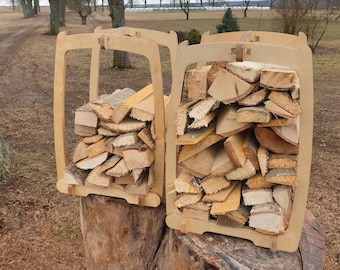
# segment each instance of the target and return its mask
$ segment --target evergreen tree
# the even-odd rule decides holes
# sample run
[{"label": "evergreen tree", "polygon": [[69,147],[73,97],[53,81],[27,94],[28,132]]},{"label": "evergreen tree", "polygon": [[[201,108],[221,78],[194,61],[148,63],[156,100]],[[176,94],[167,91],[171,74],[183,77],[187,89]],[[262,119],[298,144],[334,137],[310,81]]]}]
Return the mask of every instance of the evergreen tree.
[{"label": "evergreen tree", "polygon": [[240,29],[236,18],[234,17],[233,16],[231,8],[228,8],[225,13],[222,19],[222,23],[217,25],[216,28],[218,33],[228,32],[239,31]]}]

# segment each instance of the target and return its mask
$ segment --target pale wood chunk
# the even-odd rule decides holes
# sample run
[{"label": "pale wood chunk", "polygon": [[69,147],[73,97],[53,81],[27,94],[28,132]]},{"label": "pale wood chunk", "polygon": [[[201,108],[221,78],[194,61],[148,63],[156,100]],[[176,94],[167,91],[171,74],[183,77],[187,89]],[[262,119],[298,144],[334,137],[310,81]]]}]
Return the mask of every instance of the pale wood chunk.
[{"label": "pale wood chunk", "polygon": [[182,193],[178,195],[177,195],[174,202],[177,208],[181,208],[188,205],[196,203],[200,201],[202,197],[202,193]]},{"label": "pale wood chunk", "polygon": [[115,166],[110,169],[106,171],[106,174],[114,177],[121,177],[126,175],[130,172],[129,171],[125,163],[124,159],[121,159]]},{"label": "pale wood chunk", "polygon": [[127,132],[138,131],[142,129],[146,126],[146,123],[133,119],[126,117],[125,119],[118,124],[117,124],[110,122],[105,122],[101,121],[100,124],[102,127],[107,128],[113,131],[118,132],[123,132],[121,133]]},{"label": "pale wood chunk", "polygon": [[254,228],[265,234],[278,234],[283,233],[286,227],[284,220],[283,212],[280,206],[277,203],[273,202],[271,203],[260,204],[253,207],[250,212],[249,222],[249,226]]},{"label": "pale wood chunk", "polygon": [[293,186],[297,186],[298,182],[298,179],[296,171],[292,169],[271,169],[266,175],[266,180],[272,183],[280,184],[285,185]]},{"label": "pale wood chunk", "polygon": [[291,119],[290,123],[288,125],[284,126],[276,127],[272,127],[273,131],[279,136],[286,141],[294,145],[298,146],[299,144],[299,130],[300,122],[299,124],[300,119],[299,115],[297,118]]},{"label": "pale wood chunk", "polygon": [[257,156],[259,163],[260,170],[263,177],[267,174],[268,170],[268,164],[269,154],[268,150],[260,145],[258,149]]},{"label": "pale wood chunk", "polygon": [[118,136],[112,140],[112,144],[114,147],[118,147],[123,146],[132,145],[136,144],[138,140],[138,136],[136,132],[127,132],[129,133],[124,133]]},{"label": "pale wood chunk", "polygon": [[232,181],[230,185],[226,188],[223,189],[216,193],[212,194],[206,194],[202,199],[203,202],[208,202],[206,203],[213,202],[221,202],[225,201],[230,194],[233,190],[238,184],[238,182],[236,181]]},{"label": "pale wood chunk", "polygon": [[86,151],[88,144],[87,144],[82,141],[80,141],[75,148],[73,155],[73,157],[72,161],[75,163],[83,159],[88,157]]},{"label": "pale wood chunk", "polygon": [[227,153],[224,148],[225,147],[221,147],[218,151],[218,152],[212,166],[211,172],[212,176],[217,177],[225,176],[228,172],[232,171],[236,166],[235,165],[231,160],[227,154]]},{"label": "pale wood chunk", "polygon": [[295,70],[284,68],[264,68],[261,72],[260,82],[262,86],[267,88],[270,89],[277,90],[281,90],[294,89],[296,82],[297,75]]},{"label": "pale wood chunk", "polygon": [[280,168],[285,169],[292,169],[296,170],[297,168],[297,156],[295,155],[290,155],[270,154],[269,157],[267,167],[268,165],[268,169],[276,169]]},{"label": "pale wood chunk", "polygon": [[255,173],[257,174],[247,179],[246,184],[250,189],[264,189],[272,187],[274,184],[275,183],[268,182],[265,177],[260,174],[262,173]]},{"label": "pale wood chunk", "polygon": [[82,125],[75,124],[74,127],[74,133],[77,135],[85,137],[89,136],[93,136],[93,135],[97,134],[97,128],[95,127],[90,127]]},{"label": "pale wood chunk", "polygon": [[177,162],[179,163],[193,156],[207,148],[223,139],[223,137],[218,135],[212,134],[210,135],[209,135],[200,141],[196,144],[189,145],[185,145],[182,147],[180,152],[178,156],[178,160]]},{"label": "pale wood chunk", "polygon": [[208,93],[217,100],[221,101],[225,104],[229,104],[233,102],[237,101],[243,98],[253,91],[253,89],[257,86],[255,82],[255,84],[251,84],[233,75],[229,72],[222,69],[216,73],[216,77],[208,90]]},{"label": "pale wood chunk", "polygon": [[135,149],[133,148],[128,148],[123,150],[123,156],[125,161],[126,167],[127,165],[128,170],[133,170],[133,169],[150,167],[154,160],[154,154],[152,150],[145,145],[142,146]]},{"label": "pale wood chunk", "polygon": [[265,64],[260,62],[256,62],[245,61],[241,62],[231,62],[226,64],[226,69],[235,75],[244,80],[250,83],[252,83],[260,80],[261,71],[265,66]]},{"label": "pale wood chunk", "polygon": [[241,191],[242,183],[237,183],[235,187],[225,201],[221,202],[213,202],[210,213],[212,214],[210,215],[224,215],[228,212],[234,211],[238,209],[240,205],[241,195]]},{"label": "pale wood chunk", "polygon": [[127,192],[131,194],[143,195],[147,195],[147,194],[150,190],[152,186],[153,180],[152,181],[153,176],[153,172],[151,171],[147,172],[147,171],[141,175],[141,179],[142,178],[137,184],[130,185],[127,185],[125,189],[126,191]]},{"label": "pale wood chunk", "polygon": [[117,132],[115,132],[109,129],[103,128],[104,127],[99,127],[97,130],[98,134],[105,136],[110,137],[118,136],[120,134]]},{"label": "pale wood chunk", "polygon": [[231,211],[226,213],[225,216],[243,225],[248,221],[250,213],[250,208],[245,206],[241,204],[240,204],[238,209]]},{"label": "pale wood chunk", "polygon": [[113,147],[113,146],[112,144],[113,150],[111,153],[118,156],[123,157],[123,149],[124,151],[125,147]]},{"label": "pale wood chunk", "polygon": [[154,149],[155,145],[154,139],[152,137],[150,129],[150,126],[146,126],[145,128],[141,130],[138,134],[138,136],[143,142],[144,143],[152,150]]},{"label": "pale wood chunk", "polygon": [[188,111],[188,116],[196,121],[197,121],[205,117],[209,114],[209,112],[216,110],[219,106],[219,101],[212,97],[207,97],[206,99],[202,100],[199,101],[190,107]]},{"label": "pale wood chunk", "polygon": [[264,123],[268,123],[271,119],[271,113],[262,106],[257,106],[259,107],[244,107],[237,110],[237,116],[236,121],[239,122],[245,122]]},{"label": "pale wood chunk", "polygon": [[201,220],[208,222],[209,220],[210,215],[209,211],[202,210],[200,209],[190,208],[191,205],[189,205],[184,207],[183,208],[183,212],[182,212],[184,217],[196,219]]},{"label": "pale wood chunk", "polygon": [[114,139],[114,137],[109,137],[106,142],[106,151],[112,154],[114,154],[114,148],[112,144],[112,142]]},{"label": "pale wood chunk", "polygon": [[108,157],[108,152],[104,152],[92,158],[86,158],[76,163],[76,166],[80,169],[86,170],[95,168],[96,167],[103,163]]},{"label": "pale wood chunk", "polygon": [[188,121],[188,115],[189,107],[196,103],[198,101],[194,100],[181,105],[178,108],[176,122],[176,132],[177,136],[181,136],[185,133]]},{"label": "pale wood chunk", "polygon": [[247,129],[252,127],[253,123],[246,123],[238,122],[236,121],[237,115],[237,110],[239,107],[235,104],[231,104],[226,106],[221,106],[218,113],[217,117],[216,130],[216,134],[226,137],[228,137],[232,135],[243,131]]},{"label": "pale wood chunk", "polygon": [[211,112],[206,116],[204,117],[203,118],[193,122],[188,126],[188,129],[197,129],[205,127],[209,127],[207,126],[214,120],[216,115],[217,115],[217,111],[216,110]]},{"label": "pale wood chunk", "polygon": [[273,198],[272,191],[271,189],[266,189],[260,188],[262,189],[243,189],[242,191],[242,195],[243,201],[245,206],[256,205],[271,202],[273,202]]},{"label": "pale wood chunk", "polygon": [[121,159],[121,157],[114,155],[109,158],[101,165],[101,169],[104,171],[105,171],[115,166]]},{"label": "pale wood chunk", "polygon": [[226,178],[229,180],[242,180],[247,179],[256,174],[256,170],[255,168],[249,159],[246,159],[245,165],[243,167],[239,167],[226,174]]},{"label": "pale wood chunk", "polygon": [[185,192],[188,193],[200,193],[200,192],[192,183],[194,176],[184,170],[182,170],[182,171],[180,174],[174,181],[175,188],[176,192],[181,193]]},{"label": "pale wood chunk", "polygon": [[114,180],[115,183],[121,185],[131,185],[135,184],[135,181],[132,175],[130,174],[126,174],[126,175],[119,177],[115,177]]},{"label": "pale wood chunk", "polygon": [[[130,113],[130,117],[141,121],[151,121],[154,119],[155,113],[155,103],[154,96],[155,95],[151,94],[150,95],[143,99],[143,100],[132,106]],[[166,102],[168,96],[164,96],[164,102]]]},{"label": "pale wood chunk", "polygon": [[267,96],[267,89],[263,88],[263,89],[255,91],[243,98],[237,101],[239,105],[248,106],[255,106],[259,104],[264,101]]},{"label": "pale wood chunk", "polygon": [[212,194],[216,193],[225,188],[229,187],[231,183],[231,181],[226,179],[225,177],[219,177],[207,176],[201,181],[200,186],[202,187],[206,194]]},{"label": "pale wood chunk", "polygon": [[145,168],[139,168],[131,170],[130,174],[131,174],[134,180],[134,184],[138,183],[141,179],[142,174],[145,172]]},{"label": "pale wood chunk", "polygon": [[193,100],[205,99],[207,95],[208,82],[207,79],[208,73],[210,70],[211,66],[210,65],[208,66],[202,66],[202,67],[189,70],[187,70],[185,74],[183,90],[186,95],[188,99]]},{"label": "pale wood chunk", "polygon": [[175,144],[178,145],[191,145],[199,143],[202,140],[209,135],[213,133],[216,129],[216,126],[213,122],[209,127],[196,130],[191,130],[183,135],[184,136],[177,137],[175,140]]},{"label": "pale wood chunk", "polygon": [[84,179],[86,179],[88,172],[78,169],[73,162],[70,162],[64,169],[64,182],[70,185],[83,185],[84,183]]},{"label": "pale wood chunk", "polygon": [[260,145],[261,145],[265,148],[275,153],[280,154],[298,154],[299,147],[288,142],[283,139],[275,133],[272,129],[268,128],[255,127],[254,129],[256,138]]},{"label": "pale wood chunk", "polygon": [[108,121],[110,120],[113,114],[114,110],[111,105],[107,103],[97,104],[93,103],[89,103],[89,105],[93,110],[99,119],[103,120]]},{"label": "pale wood chunk", "polygon": [[269,111],[276,116],[287,118],[294,118],[294,115],[290,113],[283,108],[278,105],[272,101],[271,100],[267,100],[263,103],[265,104],[265,109]]},{"label": "pale wood chunk", "polygon": [[290,213],[292,205],[292,195],[293,197],[292,191],[292,187],[284,185],[275,185],[273,189],[273,197],[274,199],[280,206],[285,212]]},{"label": "pale wood chunk", "polygon": [[285,126],[289,124],[291,120],[290,118],[283,118],[279,117],[275,116],[277,117],[271,119],[268,123],[258,123],[257,126],[260,127],[270,127]]},{"label": "pale wood chunk", "polygon": [[86,144],[92,144],[97,142],[101,140],[102,138],[103,140],[103,135],[98,134],[96,135],[82,138],[82,141]]},{"label": "pale wood chunk", "polygon": [[153,90],[153,88],[152,84],[148,85],[142,89],[136,92],[131,95],[129,94],[131,89],[127,88],[123,89],[122,92],[127,92],[125,99],[121,101],[121,102],[115,109],[113,114],[111,118],[112,121],[117,124],[121,122],[129,113],[132,107],[144,99],[148,96],[152,94]]},{"label": "pale wood chunk", "polygon": [[227,138],[224,142],[224,148],[231,161],[235,164],[236,167],[240,167],[244,166],[246,159],[246,157],[243,151],[242,152],[243,142],[245,137],[245,133],[243,131],[242,133],[238,133],[231,136]]},{"label": "pale wood chunk", "polygon": [[209,69],[207,80],[208,78],[208,85],[211,85],[215,79],[216,78],[216,74],[219,70],[224,69],[225,69],[226,65],[229,62],[225,61],[215,61],[211,66],[210,71]]},{"label": "pale wood chunk", "polygon": [[243,142],[242,149],[243,152],[246,158],[249,159],[257,171],[258,170],[260,169],[258,160],[257,155],[259,145],[256,139],[252,129],[250,129],[246,131],[246,134]]},{"label": "pale wood chunk", "polygon": [[297,117],[301,110],[299,105],[296,101],[292,99],[289,93],[285,92],[271,91],[268,97],[269,101],[270,100],[282,108],[286,111],[290,113],[293,117]]},{"label": "pale wood chunk", "polygon": [[86,150],[87,156],[90,158],[92,158],[106,151],[107,150],[106,143],[108,139],[106,137],[97,142],[88,146]]},{"label": "pale wood chunk", "polygon": [[115,189],[123,191],[125,191],[125,187],[122,185],[120,185],[114,182],[111,182],[108,188]]},{"label": "pale wood chunk", "polygon": [[108,187],[112,181],[113,179],[113,177],[106,174],[105,173],[102,168],[101,166],[98,166],[92,170],[89,174],[85,181],[85,183],[88,183],[93,184],[99,186]]},{"label": "pale wood chunk", "polygon": [[75,117],[74,121],[75,125],[85,126],[89,127],[96,128],[98,123],[98,118],[94,111],[93,110],[89,105],[87,102],[86,104],[85,104],[77,109],[75,113]]},{"label": "pale wood chunk", "polygon": [[185,160],[179,164],[181,167],[193,175],[197,177],[202,178],[210,174],[213,163],[218,150],[218,148],[214,145],[207,148],[193,156],[188,159]]}]

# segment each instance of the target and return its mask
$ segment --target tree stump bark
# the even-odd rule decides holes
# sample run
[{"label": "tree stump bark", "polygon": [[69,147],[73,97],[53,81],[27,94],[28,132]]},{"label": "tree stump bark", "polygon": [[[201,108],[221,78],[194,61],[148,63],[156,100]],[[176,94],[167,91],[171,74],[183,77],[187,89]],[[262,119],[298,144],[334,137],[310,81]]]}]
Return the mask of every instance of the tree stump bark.
[{"label": "tree stump bark", "polygon": [[152,208],[129,205],[123,200],[95,195],[92,195],[81,199],[81,220],[87,266],[87,270],[120,270],[155,269],[162,270],[235,269],[239,270],[248,269],[289,270],[302,269],[322,269],[323,259],[325,247],[323,233],[320,225],[310,211],[306,210],[302,234],[298,250],[292,253],[284,252],[272,252],[265,248],[257,247],[247,240],[211,233],[201,235],[191,234],[184,235],[165,226],[165,209],[164,204],[157,208]]}]

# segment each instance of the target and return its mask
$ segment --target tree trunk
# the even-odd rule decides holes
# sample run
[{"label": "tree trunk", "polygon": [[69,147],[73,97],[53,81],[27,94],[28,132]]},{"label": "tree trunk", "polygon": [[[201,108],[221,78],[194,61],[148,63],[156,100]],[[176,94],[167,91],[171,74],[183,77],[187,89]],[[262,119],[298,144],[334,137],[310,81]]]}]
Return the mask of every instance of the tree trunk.
[{"label": "tree trunk", "polygon": [[24,18],[28,18],[34,16],[34,11],[32,3],[32,0],[21,0],[21,6],[22,4]]},{"label": "tree trunk", "polygon": [[65,26],[65,21],[66,5],[66,0],[60,0],[59,11],[59,26]]},{"label": "tree trunk", "polygon": [[267,249],[254,246],[250,241],[233,237],[211,233],[200,235],[190,233],[185,235],[166,227],[164,222],[165,214],[164,204],[157,208],[152,208],[130,205],[121,200],[97,195],[81,198],[81,220],[87,266],[88,270],[150,269],[182,270],[215,269],[260,269],[264,270],[281,269],[322,269],[323,257],[325,248],[323,235],[319,224],[311,213],[306,211],[302,234],[298,250],[294,252],[272,252]]},{"label": "tree trunk", "polygon": [[114,270],[123,269],[127,270],[144,269],[148,269],[152,259],[155,255],[162,239],[165,226],[164,220],[165,216],[165,209],[164,204],[157,208],[142,207],[128,204],[123,200],[95,195],[84,198],[81,198],[81,215],[82,229],[85,248],[85,252],[88,270]]},{"label": "tree trunk", "polygon": [[59,0],[49,0],[51,14],[50,12],[50,34],[53,35],[57,35],[59,32]]},{"label": "tree trunk", "polygon": [[[112,23],[112,27],[114,28],[121,27],[125,25],[125,13],[124,0],[109,0],[108,3],[109,3],[110,15]],[[128,55],[126,52],[118,51],[114,51],[113,63],[113,67],[121,68],[121,69],[130,67],[129,66],[129,62]]]}]

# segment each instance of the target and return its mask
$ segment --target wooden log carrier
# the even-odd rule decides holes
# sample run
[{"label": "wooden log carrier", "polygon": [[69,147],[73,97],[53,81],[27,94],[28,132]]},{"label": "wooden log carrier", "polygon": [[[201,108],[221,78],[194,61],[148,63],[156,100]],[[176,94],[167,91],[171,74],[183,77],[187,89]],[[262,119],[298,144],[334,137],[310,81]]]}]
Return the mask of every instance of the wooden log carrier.
[{"label": "wooden log carrier", "polygon": [[[159,189],[157,202],[152,198],[129,195],[120,191],[105,193],[103,187],[96,187],[89,192],[79,192],[83,188],[77,184],[65,184],[67,176],[65,152],[60,152],[59,148],[64,149],[65,142],[56,142],[56,152],[58,176],[58,189],[62,192],[81,197],[80,202],[81,223],[84,242],[87,269],[168,269],[172,270],[193,269],[322,269],[324,249],[323,232],[314,216],[307,210],[305,211],[310,165],[312,114],[312,92],[302,92],[312,90],[310,58],[305,45],[298,50],[288,49],[290,57],[286,55],[287,48],[267,45],[249,44],[245,42],[242,49],[242,60],[271,62],[275,58],[275,64],[292,67],[299,71],[301,92],[300,97],[301,121],[305,125],[300,127],[298,148],[299,152],[297,160],[289,155],[273,155],[253,141],[254,133],[250,134],[246,131],[232,137],[229,130],[224,130],[221,135],[216,134],[216,128],[211,128],[211,119],[217,115],[208,113],[204,120],[184,124],[194,126],[206,126],[207,131],[184,138],[177,136],[176,113],[168,113],[167,153],[165,157],[166,171],[166,194],[165,199]],[[190,203],[180,211],[176,205],[176,191],[195,195],[190,200],[205,198],[197,193],[197,177],[182,170],[182,174],[178,173],[178,161],[199,176],[207,174],[207,166],[212,169],[211,175],[204,176],[204,181],[198,184],[204,189],[205,196],[226,196],[228,204],[216,205],[216,213],[230,209],[239,211],[238,220],[242,217],[243,205],[240,205],[241,181],[229,180],[221,176],[232,172],[247,160],[251,159],[258,161],[254,169],[260,173],[248,178],[246,184],[250,190],[254,188],[273,188],[273,196],[284,205],[288,205],[290,188],[279,185],[280,189],[275,190],[263,177],[269,170],[276,169],[275,164],[285,164],[292,170],[298,163],[297,175],[300,180],[294,191],[294,198],[289,228],[281,235],[265,235],[252,229],[230,225],[230,215],[220,219],[219,224],[212,220],[205,204]],[[169,106],[165,109],[170,112],[176,112],[182,95],[182,88],[186,66],[193,63],[203,64],[209,61],[235,61],[236,40],[241,40],[242,36],[235,38],[233,33],[229,40],[213,40],[214,44],[205,44],[188,46],[184,43],[178,46],[179,52],[173,66],[173,84]],[[100,48],[93,44],[93,49],[91,73],[94,79],[90,84],[90,100],[98,96],[98,57]],[[226,142],[225,150],[209,148],[227,137],[231,138]],[[247,190],[247,199],[253,202],[264,196]],[[112,30],[97,29],[98,38],[112,34]],[[195,165],[203,158],[212,161],[203,168]],[[83,149],[80,144],[79,154],[84,156],[84,152],[96,153],[94,149]],[[121,33],[137,33],[144,32],[125,29],[116,30]],[[271,40],[270,33],[256,33],[266,40]],[[241,123],[234,128],[249,129],[249,123]],[[301,50],[304,54],[307,63],[299,61]],[[55,96],[58,102],[54,105],[63,106],[61,98]],[[198,115],[203,110],[192,110],[191,115]],[[177,153],[177,146],[184,142],[181,152]],[[236,111],[228,111],[227,118],[235,115]],[[191,104],[182,109],[188,113],[191,108]],[[135,140],[137,136],[129,134],[129,140]],[[274,125],[271,121],[257,125]],[[178,201],[178,205],[187,203],[187,200]],[[55,118],[57,123],[65,116]],[[61,132],[55,131],[55,136],[61,136]],[[208,96],[192,93],[197,97]],[[281,38],[275,33],[275,41]],[[253,149],[261,149],[259,154]],[[305,40],[301,33],[299,39]],[[102,144],[100,139],[94,143]],[[218,35],[211,35],[212,40]],[[223,191],[224,195],[217,192]]]}]

